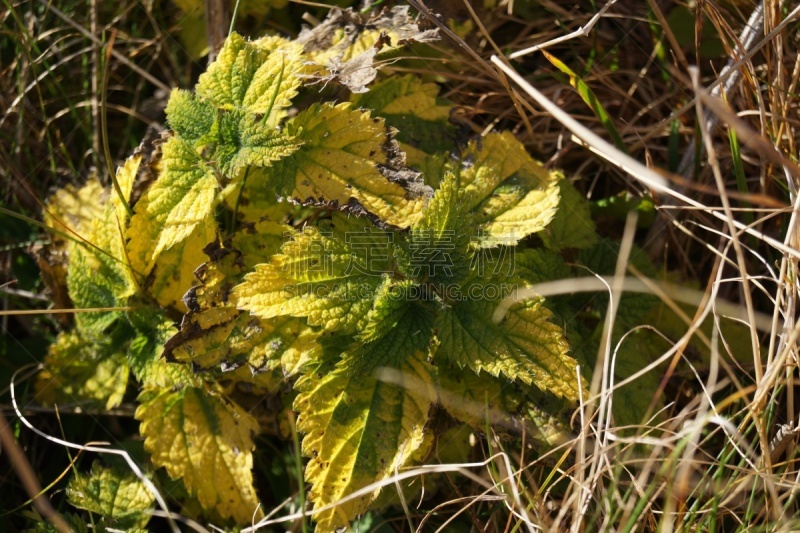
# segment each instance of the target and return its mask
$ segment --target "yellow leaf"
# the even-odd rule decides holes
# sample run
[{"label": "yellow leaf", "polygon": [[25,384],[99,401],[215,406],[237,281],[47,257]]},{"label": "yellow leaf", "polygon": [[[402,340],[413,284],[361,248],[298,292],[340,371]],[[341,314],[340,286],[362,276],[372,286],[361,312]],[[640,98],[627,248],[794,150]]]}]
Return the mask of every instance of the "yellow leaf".
[{"label": "yellow leaf", "polygon": [[353,95],[351,99],[354,106],[368,109],[385,119],[387,125],[397,130],[396,138],[406,155],[407,164],[417,168],[422,165],[425,155],[440,152],[448,152],[453,148],[455,136],[454,129],[449,123],[452,106],[438,98],[439,89],[436,84],[422,82],[419,77],[412,75],[405,76],[392,76],[372,86],[368,92]]},{"label": "yellow leaf", "polygon": [[375,290],[384,280],[383,271],[388,272],[389,250],[392,234],[375,229],[356,226],[355,218],[351,221],[352,227],[358,229],[358,250],[347,241],[346,221],[342,215],[334,219],[335,233],[326,233],[315,227],[307,227],[284,245],[281,253],[273,256],[269,263],[256,265],[255,270],[245,276],[244,282],[234,289],[233,296],[238,307],[262,318],[269,319],[282,316],[307,317],[309,325],[322,327],[330,331],[354,333],[364,325],[367,315],[372,307]]},{"label": "yellow leaf", "polygon": [[153,505],[154,496],[141,480],[131,471],[112,467],[103,467],[96,461],[92,466],[91,474],[85,475],[76,471],[67,488],[67,497],[72,505],[100,515],[121,529],[129,530],[146,527],[150,517],[149,511]]},{"label": "yellow leaf", "polygon": [[186,300],[190,305],[190,310],[183,318],[180,331],[166,343],[164,353],[165,358],[192,364],[193,368],[204,369],[216,368],[226,372],[246,364],[253,373],[265,372],[281,366],[288,375],[295,373],[313,347],[318,333],[299,319],[284,317],[266,320],[236,309],[237,300],[230,292],[242,275],[245,263],[241,253],[236,250],[212,245],[205,249],[212,258],[195,271],[200,284],[187,293]]},{"label": "yellow leaf", "polygon": [[382,119],[371,117],[369,113],[352,110],[349,103],[314,105],[302,112],[287,125],[289,136],[301,139],[304,143],[296,152],[265,169],[268,181],[280,195],[292,198],[301,203],[328,203],[359,213],[365,209],[387,223],[399,227],[406,227],[418,220],[425,203],[426,188],[414,178],[402,184],[385,178],[377,166],[388,163],[385,147],[389,139]]},{"label": "yellow leaf", "polygon": [[149,283],[145,288],[156,300],[162,307],[173,307],[184,313],[189,310],[183,300],[184,295],[195,283],[194,270],[205,262],[207,257],[203,252],[204,247],[216,239],[216,222],[212,219],[208,223],[197,226],[189,236],[178,244],[158,256],[148,278]]},{"label": "yellow leaf", "polygon": [[[125,246],[124,228],[128,220],[128,213],[124,204],[129,198],[120,198],[115,191],[101,190],[97,197],[91,200],[95,204],[103,207],[101,215],[80,225],[81,241],[71,241],[69,249],[69,265],[67,283],[70,297],[77,308],[106,308],[126,305],[128,298],[137,292],[139,287],[129,263]],[[97,333],[101,332],[120,316],[120,312],[101,312],[78,315],[75,320],[79,328]],[[123,194],[129,197],[142,156],[136,155],[128,159],[119,172]]]},{"label": "yellow leaf", "polygon": [[129,255],[133,268],[144,275],[149,274],[159,255],[191,236],[199,225],[210,223],[217,200],[218,183],[212,168],[203,161],[188,142],[176,137],[171,137],[162,147],[159,177],[142,196],[134,209],[135,213],[127,233],[129,240]]},{"label": "yellow leaf", "polygon": [[482,234],[481,247],[494,247],[502,245],[515,245],[526,236],[544,229],[555,216],[559,201],[558,174],[550,172],[529,156],[524,147],[509,131],[490,135],[469,144],[464,159],[472,159],[474,164],[461,172],[461,184],[466,205],[474,212]]},{"label": "yellow leaf", "polygon": [[[50,242],[37,256],[43,280],[50,291],[55,307],[62,308],[71,307],[73,303],[68,295],[67,286],[67,272],[69,241],[67,236],[74,232],[81,236],[82,229],[90,226],[92,220],[103,217],[104,205],[96,200],[106,194],[98,180],[91,178],[81,188],[77,189],[71,185],[67,185],[48,198],[43,215],[43,223],[54,231],[49,232]],[[59,318],[66,320],[66,315]]]},{"label": "yellow leaf", "polygon": [[278,123],[271,113],[290,106],[300,84],[300,80],[297,76],[302,67],[301,45],[276,37],[265,38],[255,42],[249,42],[236,33],[232,33],[225,42],[217,57],[205,73],[200,76],[196,90],[198,95],[209,100],[219,107],[225,109],[242,109],[252,113],[267,114],[271,125]]},{"label": "yellow leaf", "polygon": [[141,153],[135,153],[126,160],[123,166],[117,169],[115,177],[121,193],[122,199],[113,188],[111,192],[111,200],[118,220],[123,228],[127,225],[127,221],[129,217],[126,205],[129,205],[130,200],[133,188],[141,162],[143,157]]},{"label": "yellow leaf", "polygon": [[69,184],[55,193],[48,199],[46,209],[43,218],[45,224],[49,227],[61,232],[67,231],[68,229],[80,234],[82,228],[87,227],[91,220],[102,217],[104,210],[104,204],[97,201],[107,193],[97,179],[89,179],[81,188],[77,189]]},{"label": "yellow leaf", "polygon": [[[303,453],[309,457],[305,478],[312,485],[309,495],[316,509],[337,502],[348,495],[373,483],[385,479],[404,466],[415,456],[424,455],[423,445],[431,445],[424,428],[434,396],[429,366],[421,353],[416,355],[390,373],[393,383],[378,380],[375,376],[356,375],[345,363],[335,368],[320,368],[301,378],[296,387],[300,392],[294,404],[295,410],[299,411],[298,428],[306,434],[302,447]],[[342,503],[332,509],[313,515],[320,529],[326,531],[345,526],[358,514],[363,513],[379,493],[379,489],[364,496]]]},{"label": "yellow leaf", "polygon": [[136,418],[141,421],[140,432],[145,438],[145,447],[155,465],[165,467],[171,477],[181,479],[190,493],[197,496],[204,508],[215,511],[224,518],[230,517],[239,524],[248,524],[264,515],[258,508],[259,502],[253,486],[252,469],[253,434],[258,430],[258,423],[244,410],[198,388],[189,387],[180,390],[145,388],[140,395]]},{"label": "yellow leaf", "polygon": [[227,208],[236,212],[238,220],[244,223],[257,223],[265,219],[278,223],[284,223],[295,215],[299,215],[304,208],[288,201],[278,202],[278,196],[274,190],[267,185],[267,177],[263,168],[251,167],[245,179],[239,180],[228,185],[222,192],[223,201]]}]

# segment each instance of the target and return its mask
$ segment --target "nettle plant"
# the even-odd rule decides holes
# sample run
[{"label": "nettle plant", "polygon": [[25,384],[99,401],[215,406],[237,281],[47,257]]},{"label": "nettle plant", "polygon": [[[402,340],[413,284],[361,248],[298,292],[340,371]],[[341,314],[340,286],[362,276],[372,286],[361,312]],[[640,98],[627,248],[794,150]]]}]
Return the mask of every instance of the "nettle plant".
[{"label": "nettle plant", "polygon": [[[497,305],[520,287],[571,275],[558,253],[565,248],[584,248],[594,243],[594,230],[582,198],[560,175],[535,162],[509,131],[465,139],[450,121],[451,106],[438,97],[438,87],[413,76],[376,77],[371,61],[409,40],[429,38],[399,9],[354,26],[352,13],[342,12],[294,42],[273,36],[251,41],[233,33],[192,92],[174,89],[167,106],[168,134],[131,156],[117,172],[113,189],[105,191],[93,181],[80,190],[63,189],[50,201],[48,223],[56,229],[68,223],[82,239],[60,247],[67,252],[66,283],[74,307],[106,311],[76,314],[75,328],[59,334],[36,384],[40,398],[48,402],[91,400],[111,409],[122,401],[132,375],[140,389],[136,414],[151,462],[182,483],[209,516],[244,524],[263,516],[253,480],[254,436],[274,423],[262,398],[279,396],[297,415],[310,499],[318,510],[427,459],[437,438],[436,417],[484,431],[490,424],[508,432],[510,417],[535,427],[553,413],[538,411],[533,399],[546,396],[570,406],[586,383],[579,381],[563,323],[541,298],[516,302],[498,324],[491,320]],[[112,494],[103,481],[112,471],[97,464],[90,478],[78,475],[67,493],[74,504],[132,527],[144,527],[153,498],[134,477],[116,480]],[[320,530],[346,526],[379,498],[378,489],[314,514]],[[332,92],[350,101],[312,101]],[[324,83],[344,85],[348,90],[319,91]],[[354,66],[371,71],[353,78]]]}]

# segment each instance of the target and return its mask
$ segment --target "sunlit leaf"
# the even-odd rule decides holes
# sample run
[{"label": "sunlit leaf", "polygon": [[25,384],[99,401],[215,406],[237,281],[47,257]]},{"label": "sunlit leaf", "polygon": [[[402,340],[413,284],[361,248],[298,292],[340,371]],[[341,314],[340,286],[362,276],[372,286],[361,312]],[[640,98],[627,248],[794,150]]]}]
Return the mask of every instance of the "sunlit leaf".
[{"label": "sunlit leaf", "polygon": [[400,143],[400,147],[408,154],[408,163],[416,167],[421,161],[421,156],[417,152],[428,153],[445,152],[453,148],[455,140],[454,128],[448,124],[452,106],[438,98],[439,89],[437,85],[432,83],[424,83],[415,75],[392,76],[372,86],[368,92],[354,95],[351,100],[354,106],[369,109],[376,115],[383,117],[387,124],[397,130],[396,138]]},{"label": "sunlit leaf", "polygon": [[287,156],[294,152],[303,143],[273,128],[267,126],[253,115],[236,111],[221,113],[211,134],[217,143],[215,147],[214,158],[222,173],[232,179],[238,179],[241,171],[248,166],[259,167],[266,167],[271,163]]},{"label": "sunlit leaf", "polygon": [[166,108],[167,121],[171,129],[184,139],[194,143],[209,134],[217,116],[217,112],[212,103],[198,98],[190,92],[185,90],[175,88],[171,93]]},{"label": "sunlit leaf", "polygon": [[200,386],[200,381],[186,365],[167,363],[162,357],[163,345],[175,332],[174,321],[166,317],[163,310],[150,307],[143,307],[130,311],[126,315],[126,320],[134,329],[127,347],[127,359],[135,378],[141,385],[159,388],[166,388],[190,386]]},{"label": "sunlit leaf", "polygon": [[162,147],[161,171],[158,178],[144,194],[134,208],[135,213],[128,231],[130,260],[136,272],[149,273],[160,254],[188,238],[199,225],[209,222],[216,204],[219,185],[213,170],[196,152],[190,143],[178,137],[171,137]]},{"label": "sunlit leaf", "polygon": [[196,275],[200,283],[187,294],[185,300],[189,305],[189,311],[182,320],[180,331],[166,343],[164,354],[168,359],[190,364],[197,369],[216,369],[227,372],[246,364],[252,373],[266,372],[280,366],[288,374],[293,374],[313,347],[317,333],[300,319],[283,317],[266,320],[249,314],[236,308],[236,301],[230,292],[243,275],[245,264],[242,253],[237,250],[221,247],[215,244],[205,248],[212,260],[197,268]]},{"label": "sunlit leaf", "polygon": [[476,230],[473,218],[466,208],[457,176],[446,170],[444,177],[418,223],[413,226],[409,238],[409,252],[408,265],[411,275],[423,276],[432,284],[455,284],[461,281],[468,273],[473,260],[473,252],[470,247],[483,234]]},{"label": "sunlit leaf", "polygon": [[194,271],[207,259],[202,249],[207,245],[215,240],[217,227],[213,219],[207,223],[198,225],[187,238],[159,255],[156,259],[147,281],[146,289],[148,293],[152,294],[160,305],[167,308],[175,308],[183,312],[188,311],[182,297],[195,283]]},{"label": "sunlit leaf", "polygon": [[[49,227],[61,232],[72,230],[80,235],[81,228],[87,227],[92,220],[103,217],[104,205],[96,200],[104,194],[104,188],[97,179],[90,179],[80,188],[68,185],[60,189],[49,198],[43,216],[44,223]],[[56,238],[63,239],[63,237],[57,236]]]},{"label": "sunlit leaf", "polygon": [[492,320],[492,314],[498,301],[491,299],[502,293],[503,287],[475,283],[464,287],[464,293],[469,296],[454,304],[439,315],[435,325],[440,344],[435,356],[470,368],[477,372],[487,372],[494,376],[504,376],[572,400],[577,400],[580,387],[575,369],[578,362],[569,355],[569,347],[561,327],[551,322],[552,313],[542,303],[540,299],[520,302],[511,307],[503,320],[497,325]]},{"label": "sunlit leaf", "polygon": [[389,163],[384,149],[389,139],[383,120],[350,108],[350,103],[338,104],[312,105],[287,124],[287,136],[302,139],[303,145],[297,151],[266,169],[269,184],[282,196],[304,203],[328,203],[358,213],[365,209],[387,223],[395,226],[406,227],[418,219],[425,204],[424,190],[419,188],[416,178],[406,183],[391,181],[380,172],[378,165]]},{"label": "sunlit leaf", "polygon": [[145,446],[154,464],[165,468],[172,478],[181,478],[188,491],[197,496],[204,508],[213,510],[223,517],[231,517],[239,523],[248,523],[262,516],[253,484],[252,472],[253,462],[253,435],[258,431],[258,424],[246,411],[199,388],[188,387],[180,389],[145,388],[140,395],[136,418],[141,422],[140,431],[145,438]]},{"label": "sunlit leaf", "polygon": [[[335,503],[347,495],[372,483],[383,480],[405,465],[411,456],[420,451],[420,446],[431,443],[425,437],[424,427],[433,398],[431,383],[431,367],[418,356],[409,358],[390,375],[394,382],[379,381],[374,375],[356,375],[344,364],[337,367],[321,367],[303,377],[297,386],[300,393],[293,407],[299,411],[298,428],[306,435],[303,441],[303,453],[310,458],[306,470],[306,480],[311,484],[310,497],[316,508]],[[363,513],[371,501],[377,497],[379,489],[366,495],[349,501],[314,516],[319,528],[327,530],[345,526],[358,514]]]},{"label": "sunlit leaf", "polygon": [[514,245],[529,234],[540,231],[548,225],[555,215],[559,201],[558,177],[530,157],[521,143],[509,132],[490,134],[470,144],[463,158],[469,166],[460,172],[460,183],[463,188],[463,196],[470,209],[474,212],[482,234],[480,247],[492,247],[502,245]]},{"label": "sunlit leaf", "polygon": [[[128,212],[126,207],[142,157],[134,154],[118,171],[118,183],[124,198],[119,197],[114,189],[101,191],[91,202],[103,206],[102,215],[80,225],[81,239],[72,242],[69,248],[69,268],[67,282],[70,297],[76,307],[84,309],[97,308],[111,308],[124,306],[128,298],[138,291],[139,286],[129,265],[125,244],[124,229],[128,220]],[[76,317],[77,325],[84,330],[99,333],[106,329],[120,316],[120,312],[106,310],[101,312],[83,314]]]},{"label": "sunlit leaf", "polygon": [[103,467],[96,461],[92,466],[91,474],[83,474],[76,471],[71,479],[66,492],[69,502],[74,506],[91,512],[111,521],[118,528],[128,530],[145,527],[151,517],[148,511],[152,508],[155,497],[145,485],[133,472],[124,470],[120,467]]},{"label": "sunlit leaf", "polygon": [[300,84],[297,74],[301,69],[303,59],[300,53],[301,48],[298,44],[276,37],[266,38],[259,41],[249,42],[236,33],[230,33],[216,59],[200,77],[196,89],[198,95],[225,109],[241,109],[252,113],[269,114],[274,110],[279,110],[289,106]]},{"label": "sunlit leaf", "polygon": [[307,317],[309,325],[322,327],[330,331],[353,333],[365,324],[366,317],[372,307],[375,292],[391,269],[391,253],[395,235],[363,224],[359,227],[354,220],[349,222],[343,217],[337,217],[328,232],[315,227],[308,227],[283,246],[282,253],[273,257],[269,263],[258,265],[234,291],[238,307],[266,319],[282,316]]}]

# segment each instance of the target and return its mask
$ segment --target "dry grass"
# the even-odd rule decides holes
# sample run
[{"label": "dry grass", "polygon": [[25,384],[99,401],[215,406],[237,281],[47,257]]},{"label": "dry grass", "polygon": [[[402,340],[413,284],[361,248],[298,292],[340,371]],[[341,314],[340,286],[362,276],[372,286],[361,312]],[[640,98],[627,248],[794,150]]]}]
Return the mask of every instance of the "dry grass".
[{"label": "dry grass", "polygon": [[[623,238],[648,250],[663,269],[679,273],[684,281],[706,288],[695,316],[688,316],[684,337],[669,339],[673,346],[661,359],[670,363],[657,393],[678,382],[682,397],[668,397],[664,415],[640,426],[634,437],[613,425],[609,408],[615,392],[613,344],[599,354],[591,396],[585,399],[576,422],[577,438],[552,454],[575,453],[576,463],[566,460],[558,474],[548,479],[546,457],[516,464],[528,503],[529,527],[553,530],[794,530],[798,529],[796,493],[800,476],[796,459],[795,385],[798,329],[796,317],[798,241],[793,205],[797,203],[798,75],[797,11],[782,12],[769,4],[762,16],[764,28],[745,49],[750,52],[741,64],[741,76],[721,101],[715,88],[728,58],[741,59],[739,36],[755,5],[702,3],[702,13],[720,36],[726,55],[706,60],[672,45],[678,41],[668,26],[660,25],[673,5],[618,2],[586,37],[577,37],[547,49],[577,71],[612,118],[631,157],[649,168],[625,164],[624,154],[581,137],[584,142],[576,143],[557,109],[544,113],[531,89],[507,81],[493,69],[490,79],[494,82],[469,109],[478,129],[487,123],[512,124],[535,152],[554,155],[547,161],[581,183],[589,197],[602,198],[624,189],[636,196],[654,195],[667,213],[648,233],[629,226]],[[566,10],[549,2],[540,2],[545,17],[528,22],[509,17],[496,18],[485,39],[472,43],[472,49],[485,60],[498,48],[506,53],[563,36],[588,21],[594,11],[576,7]],[[544,74],[556,70],[534,53],[508,65],[566,114],[605,139],[609,136],[576,91]],[[718,328],[706,339],[712,356],[698,365],[684,350],[705,315],[717,318],[722,300],[737,302],[736,318],[751,327],[749,343],[730,345]],[[756,315],[772,317],[768,328],[757,329]],[[628,259],[622,252],[616,273],[625,276]],[[491,36],[515,35],[510,42],[491,43]],[[694,203],[691,207],[674,198],[682,192]],[[486,77],[486,63],[478,72],[460,75]],[[653,186],[659,175],[666,179],[667,188]],[[673,306],[672,296],[668,293],[659,296]],[[554,20],[568,21],[563,28],[555,28]]]}]

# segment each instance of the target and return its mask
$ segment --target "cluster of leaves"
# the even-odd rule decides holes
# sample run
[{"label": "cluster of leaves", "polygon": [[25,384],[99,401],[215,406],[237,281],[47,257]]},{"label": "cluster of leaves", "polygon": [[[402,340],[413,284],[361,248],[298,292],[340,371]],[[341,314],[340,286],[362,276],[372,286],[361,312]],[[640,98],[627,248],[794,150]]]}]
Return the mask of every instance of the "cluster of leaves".
[{"label": "cluster of leaves", "polygon": [[[354,25],[351,12],[336,12],[328,22],[292,41],[270,36],[251,42],[233,33],[192,92],[174,89],[167,107],[169,132],[131,156],[117,173],[112,191],[91,183],[79,190],[62,190],[51,199],[47,223],[58,233],[67,225],[79,240],[53,240],[68,259],[60,271],[75,308],[100,310],[77,315],[75,328],[60,334],[36,383],[41,400],[51,402],[82,400],[111,408],[122,402],[131,374],[140,387],[136,417],[151,461],[181,482],[209,516],[246,524],[261,515],[252,475],[255,434],[264,429],[242,398],[282,394],[298,416],[311,499],[317,509],[344,501],[313,515],[322,530],[345,526],[377,499],[380,489],[346,500],[354,491],[383,482],[399,469],[422,462],[435,444],[432,418],[446,412],[452,420],[484,431],[487,422],[503,426],[491,412],[521,413],[522,422],[545,433],[554,413],[542,412],[535,403],[545,397],[568,406],[579,398],[578,362],[567,341],[573,311],[570,302],[516,301],[499,324],[492,321],[493,310],[516,288],[571,275],[559,251],[595,245],[594,229],[584,200],[561,175],[543,168],[509,132],[462,139],[436,86],[412,76],[353,75],[406,41],[429,39],[402,9]],[[306,103],[322,81],[349,87],[350,101]],[[112,474],[99,466],[89,479],[75,481],[75,487],[91,487]],[[71,495],[77,506],[97,512],[95,507]],[[130,527],[147,524],[133,515]]]}]

